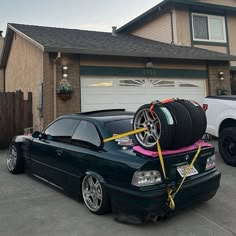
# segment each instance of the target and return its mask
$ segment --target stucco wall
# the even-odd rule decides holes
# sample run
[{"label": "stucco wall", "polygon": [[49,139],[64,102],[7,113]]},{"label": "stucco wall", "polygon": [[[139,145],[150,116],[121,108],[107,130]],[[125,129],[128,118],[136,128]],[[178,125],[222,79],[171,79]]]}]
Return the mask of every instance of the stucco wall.
[{"label": "stucco wall", "polygon": [[[26,97],[28,92],[33,92],[33,123],[35,129],[40,129],[42,126],[42,120],[39,116],[39,113],[37,108],[39,102],[38,98],[39,98],[38,92],[39,86],[43,81],[43,55],[42,51],[34,46],[30,43],[18,35],[16,33],[13,38],[11,49],[8,60],[5,72],[6,91],[11,91],[22,90]],[[24,98],[27,99],[27,97]]]},{"label": "stucco wall", "polygon": [[136,36],[137,36],[153,40],[169,43],[171,43],[172,39],[171,24],[171,17],[169,13],[166,14],[150,22],[136,30],[130,33],[132,34]]}]

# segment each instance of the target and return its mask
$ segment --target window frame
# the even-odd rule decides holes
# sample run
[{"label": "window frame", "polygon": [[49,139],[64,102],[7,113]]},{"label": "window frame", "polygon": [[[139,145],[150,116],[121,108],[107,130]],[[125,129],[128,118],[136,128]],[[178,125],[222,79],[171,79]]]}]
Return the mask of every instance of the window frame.
[{"label": "window frame", "polygon": [[[227,43],[226,25],[226,21],[224,16],[215,15],[207,14],[196,13],[192,13],[191,19],[192,21],[192,35],[193,41],[215,43]],[[194,24],[194,20],[193,17],[195,16],[200,16],[207,17],[207,22],[209,39],[201,39],[195,38]],[[210,24],[209,18],[221,19],[223,24],[223,35],[224,39],[223,40],[211,39]]]},{"label": "window frame", "polygon": [[[71,139],[75,131],[80,123],[81,120],[76,118],[70,117],[62,117],[60,118],[59,118],[55,120],[46,127],[42,132],[42,134],[46,135],[47,137],[48,135],[52,137],[55,137],[51,135],[50,134],[46,134],[46,130],[56,123],[57,122],[63,120],[69,119],[78,121],[78,123],[73,132],[71,136],[54,136],[57,137],[55,140],[53,140],[45,138],[49,141],[53,141],[65,143],[70,143],[71,141]],[[68,139],[66,142],[65,142],[61,140],[60,141],[60,137],[62,139],[61,137],[64,137]]]}]

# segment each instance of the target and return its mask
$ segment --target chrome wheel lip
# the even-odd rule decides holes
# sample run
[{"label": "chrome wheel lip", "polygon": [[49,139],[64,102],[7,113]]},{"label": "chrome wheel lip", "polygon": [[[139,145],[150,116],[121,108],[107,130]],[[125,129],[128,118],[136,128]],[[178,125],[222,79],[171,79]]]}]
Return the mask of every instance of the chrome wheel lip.
[{"label": "chrome wheel lip", "polygon": [[97,178],[91,175],[88,175],[84,177],[82,184],[82,193],[83,199],[86,205],[90,211],[95,212],[99,211],[99,210],[101,207],[103,200],[103,195],[101,183],[97,180]]},{"label": "chrome wheel lip", "polygon": [[15,146],[11,146],[8,152],[7,157],[7,166],[9,171],[13,171],[15,169],[17,160],[17,151]]},{"label": "chrome wheel lip", "polygon": [[[134,129],[144,128],[148,128],[148,130],[137,134],[135,135],[139,143],[143,145],[145,147],[149,148],[156,144],[157,139],[159,139],[161,135],[161,123],[159,118],[155,112],[153,110],[153,114],[155,119],[152,117],[148,108],[143,108],[142,110],[138,111],[139,112],[135,115],[134,122]],[[159,125],[159,132],[157,132],[157,125]],[[151,138],[154,141],[150,141]]]}]

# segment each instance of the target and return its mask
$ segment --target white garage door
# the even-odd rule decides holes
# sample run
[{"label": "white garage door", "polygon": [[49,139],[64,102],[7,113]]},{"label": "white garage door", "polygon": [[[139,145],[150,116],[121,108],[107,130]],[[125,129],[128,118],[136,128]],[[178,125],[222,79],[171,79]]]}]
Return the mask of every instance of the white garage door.
[{"label": "white garage door", "polygon": [[206,94],[206,79],[180,79],[140,78],[130,78],[112,77],[96,76],[98,77],[90,76],[83,76],[81,79],[81,99],[82,111],[86,111],[106,109],[124,108],[130,111],[134,111],[143,104],[148,103],[154,100],[162,100],[174,97],[175,98],[181,98],[194,100],[200,103],[202,103]]}]

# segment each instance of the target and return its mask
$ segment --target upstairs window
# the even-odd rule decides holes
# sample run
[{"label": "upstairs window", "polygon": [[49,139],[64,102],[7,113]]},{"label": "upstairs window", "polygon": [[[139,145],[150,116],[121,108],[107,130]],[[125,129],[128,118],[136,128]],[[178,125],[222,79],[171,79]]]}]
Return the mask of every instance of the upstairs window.
[{"label": "upstairs window", "polygon": [[193,40],[198,41],[216,42],[220,42],[225,43],[226,39],[225,18],[221,16],[208,15],[200,14],[193,13],[192,16]]}]

